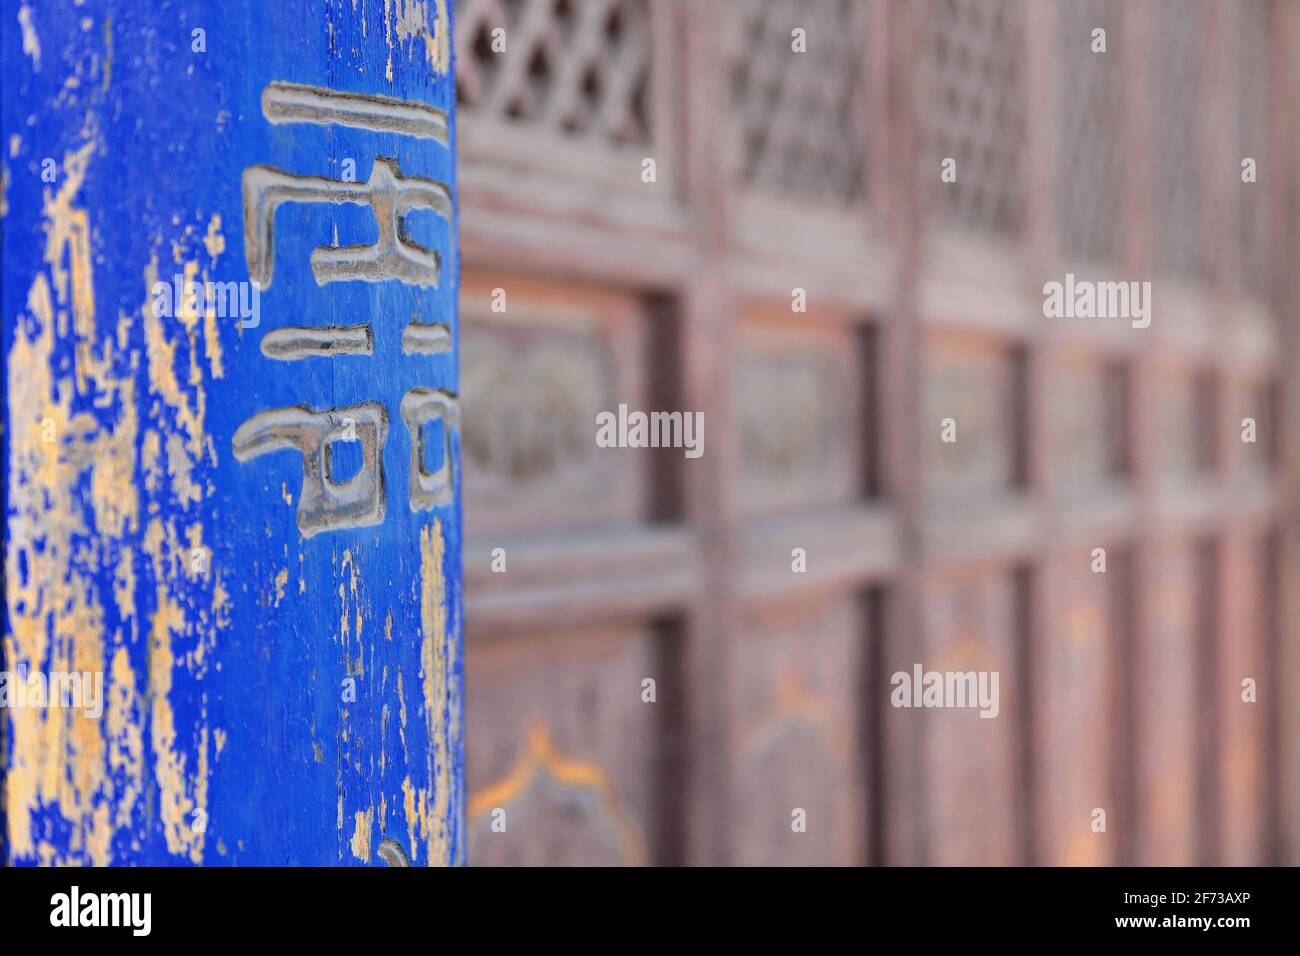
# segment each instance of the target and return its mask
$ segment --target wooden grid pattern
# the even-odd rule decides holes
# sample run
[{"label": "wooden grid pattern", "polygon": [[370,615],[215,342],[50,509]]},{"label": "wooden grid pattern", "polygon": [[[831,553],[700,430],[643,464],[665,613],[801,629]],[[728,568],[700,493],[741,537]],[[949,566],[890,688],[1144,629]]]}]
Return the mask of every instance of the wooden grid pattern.
[{"label": "wooden grid pattern", "polygon": [[1208,265],[1202,239],[1206,222],[1205,198],[1207,185],[1206,162],[1201,123],[1209,90],[1205,67],[1204,44],[1208,31],[1210,9],[1207,0],[1189,0],[1180,6],[1179,15],[1164,18],[1155,38],[1152,53],[1155,66],[1154,112],[1155,140],[1150,158],[1156,198],[1156,263],[1162,268],[1192,276],[1204,276]]},{"label": "wooden grid pattern", "polygon": [[[1275,677],[1269,703],[1243,714],[1225,668],[1280,675],[1297,673],[1295,610],[1278,582],[1297,571],[1297,387],[1299,279],[1277,263],[1296,260],[1300,155],[1285,135],[1300,99],[1300,11],[1268,1],[1246,15],[1166,15],[1162,4],[1072,0],[1071,4],[870,1],[866,68],[856,76],[865,130],[857,190],[805,192],[781,178],[813,154],[749,172],[723,161],[752,116],[734,107],[803,75],[774,4],[652,3],[665,54],[655,106],[678,139],[646,150],[677,174],[652,186],[607,143],[598,170],[625,179],[638,204],[630,215],[583,166],[572,169],[553,208],[503,182],[543,166],[526,145],[492,144],[464,174],[503,184],[464,191],[465,349],[512,379],[511,398],[465,407],[575,416],[568,425],[522,424],[570,453],[484,451],[487,464],[515,463],[514,490],[467,502],[466,597],[468,695],[484,680],[504,700],[517,679],[522,701],[506,726],[486,707],[470,713],[470,776],[480,794],[538,764],[527,721],[545,725],[553,774],[527,806],[551,806],[593,861],[610,859],[613,833],[646,848],[644,862],[1137,863],[1298,861],[1300,715],[1277,702],[1290,680]],[[571,448],[596,386],[601,404],[704,412],[705,456]],[[887,705],[888,675],[916,664],[1002,670],[1004,713],[996,720],[925,719]],[[1154,279],[1156,311],[1149,330],[1118,322],[1042,319],[1042,285],[1087,262],[1117,280]],[[1233,133],[1214,118],[1241,114],[1265,178],[1242,193]],[[1230,263],[1244,229],[1256,235],[1267,267],[1248,283]],[[576,860],[543,826],[514,859]],[[840,838],[791,836],[789,803]],[[597,730],[607,725],[639,736],[632,761]],[[810,17],[809,57],[840,42]],[[527,482],[555,473],[545,508],[535,507]],[[635,669],[658,679],[658,704],[641,702]],[[1267,65],[1269,97],[1259,99],[1248,59]],[[958,448],[940,446],[940,417],[957,419]],[[1245,415],[1260,420],[1258,445],[1237,440]],[[958,184],[939,182],[941,156],[958,158]],[[494,287],[510,293],[508,318],[487,308]],[[1108,28],[1108,53],[1088,51],[1092,26]],[[558,375],[540,358],[558,349],[574,364]],[[735,72],[748,41],[752,58],[788,59]],[[1090,813],[1108,809],[1108,834],[1093,834]],[[493,548],[509,554],[508,573],[491,571]],[[567,634],[592,650],[569,662]],[[1093,572],[1094,548],[1107,549],[1107,573]],[[468,445],[495,448],[466,421]],[[535,666],[557,675],[550,683],[521,676]],[[791,312],[793,289],[806,293],[807,313]],[[569,670],[592,689],[567,692]]]},{"label": "wooden grid pattern", "polygon": [[992,4],[969,0],[930,0],[925,8],[926,36],[921,65],[926,145],[923,175],[929,177],[946,157],[958,159],[956,188],[939,192],[935,212],[975,231],[1009,235],[1017,233],[1023,223],[1024,76],[1020,53],[1024,5],[1018,0]]},{"label": "wooden grid pattern", "polygon": [[[1238,163],[1245,157],[1259,158],[1256,153],[1269,153],[1269,118],[1275,105],[1270,58],[1260,52],[1267,49],[1267,36],[1270,28],[1269,7],[1266,0],[1244,0],[1231,6],[1234,45],[1233,60],[1239,94],[1235,118],[1234,160]],[[1240,227],[1241,286],[1255,296],[1266,292],[1270,264],[1266,249],[1267,236],[1262,233],[1267,221],[1261,207],[1268,199],[1256,190],[1242,192]]]},{"label": "wooden grid pattern", "polygon": [[[732,85],[730,118],[734,132],[731,159],[743,183],[786,196],[843,203],[859,200],[867,186],[866,115],[862,100],[868,56],[863,43],[870,25],[870,5],[852,0],[815,0],[797,6],[775,0],[741,0],[728,4],[728,52]],[[804,52],[790,57],[796,29],[817,41]]]},{"label": "wooden grid pattern", "polygon": [[[457,0],[457,97],[468,111],[535,125],[563,134],[616,143],[642,143],[651,137],[646,102],[651,59],[647,3],[639,0]],[[505,56],[493,51],[493,30],[504,30]]]},{"label": "wooden grid pattern", "polygon": [[1107,46],[1119,41],[1119,4],[1111,0],[1067,0],[1059,5],[1058,49],[1063,71],[1070,81],[1060,85],[1061,137],[1057,175],[1062,250],[1070,256],[1095,262],[1111,262],[1118,253],[1122,174],[1122,129],[1119,123],[1124,92],[1120,73],[1112,68],[1114,59],[1093,51],[1093,29],[1105,29]]}]

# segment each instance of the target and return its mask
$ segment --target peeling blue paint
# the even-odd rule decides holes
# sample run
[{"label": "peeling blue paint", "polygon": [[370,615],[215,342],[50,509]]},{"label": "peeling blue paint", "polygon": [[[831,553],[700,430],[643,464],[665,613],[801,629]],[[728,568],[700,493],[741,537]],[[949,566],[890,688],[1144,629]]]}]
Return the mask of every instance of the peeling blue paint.
[{"label": "peeling blue paint", "polygon": [[[397,280],[317,282],[310,255],[317,246],[373,244],[379,230],[365,205],[285,204],[275,219],[273,282],[260,292],[259,325],[241,328],[239,316],[150,316],[152,280],[169,283],[189,266],[196,281],[249,282],[241,178],[249,166],[265,165],[299,176],[367,181],[378,157],[392,159],[404,175],[455,186],[454,82],[449,61],[450,4],[396,0],[165,2],[89,0],[84,4],[6,4],[0,39],[0,156],[5,178],[3,218],[5,577],[3,669],[102,669],[106,714],[95,720],[52,709],[4,710],[3,859],[9,863],[380,864],[379,841],[394,838],[414,865],[463,862],[459,495],[426,511],[410,507],[411,434],[399,414],[403,396],[417,388],[457,393],[456,220],[419,210],[408,219],[409,239],[442,255],[437,288]],[[382,522],[303,535],[297,521],[303,457],[291,449],[240,461],[231,452],[234,432],[255,414],[280,407],[339,408],[381,402],[389,419],[382,455],[387,504]],[[447,112],[448,143],[337,123],[272,124],[263,113],[262,94],[274,82],[393,98]],[[261,352],[264,333],[287,326],[338,327],[369,323],[374,354],[276,360]],[[432,650],[446,678],[428,699],[422,596],[431,586],[444,606],[446,638]],[[412,322],[448,325],[453,350],[433,355],[403,352],[402,330]],[[421,530],[438,528],[443,573],[422,578]],[[459,483],[458,435],[450,440],[453,488]]]}]

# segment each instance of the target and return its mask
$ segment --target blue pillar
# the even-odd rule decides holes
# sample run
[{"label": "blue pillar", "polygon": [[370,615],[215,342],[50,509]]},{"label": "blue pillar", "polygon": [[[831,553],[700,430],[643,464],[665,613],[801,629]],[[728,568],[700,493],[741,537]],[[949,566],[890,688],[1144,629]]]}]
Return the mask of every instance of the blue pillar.
[{"label": "blue pillar", "polygon": [[3,273],[4,509],[2,859],[9,864],[452,864],[464,862],[460,546],[454,89],[449,0],[87,0],[85,4],[5,1],[0,53]]}]

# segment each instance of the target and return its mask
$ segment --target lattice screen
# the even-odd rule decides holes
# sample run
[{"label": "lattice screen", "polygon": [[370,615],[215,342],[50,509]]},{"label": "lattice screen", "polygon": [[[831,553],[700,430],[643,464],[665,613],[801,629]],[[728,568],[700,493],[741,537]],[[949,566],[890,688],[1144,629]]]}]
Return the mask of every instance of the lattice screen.
[{"label": "lattice screen", "polygon": [[[1297,201],[1260,139],[1293,113],[1298,91],[1272,86],[1264,50],[1293,0],[458,0],[459,87],[473,163],[463,162],[466,283],[461,361],[470,735],[469,801],[474,863],[634,861],[619,845],[640,842],[647,862],[1180,863],[1200,832],[1234,833],[1265,793],[1273,744],[1256,752],[1260,772],[1220,774],[1222,809],[1196,803],[1198,655],[1213,646],[1260,654],[1281,635],[1248,620],[1278,583],[1245,552],[1286,517],[1271,489],[1289,419],[1276,380],[1287,362],[1207,278],[1241,234],[1243,275],[1268,276],[1260,227],[1283,228],[1275,203]],[[998,721],[934,716],[917,738],[908,715],[862,707],[859,683],[913,665],[1010,671],[1022,650],[1041,662],[1039,690],[1010,702]],[[626,407],[699,410],[708,421],[705,461],[595,447],[595,415]],[[1071,272],[1099,281],[1156,280],[1154,332],[1120,319],[1037,320],[1041,283]],[[1202,338],[1162,332],[1198,313],[1243,325],[1245,347],[1202,351]],[[727,182],[686,175],[670,189],[641,190],[636,157],[677,154],[674,168],[725,171]],[[1088,814],[1120,795],[1138,829],[1099,844]],[[672,703],[645,707],[634,688],[655,671],[691,679]],[[920,172],[920,186],[891,196],[885,223],[871,222],[875,206],[899,161]],[[1018,754],[1042,769],[1031,814],[1015,800]],[[1138,552],[1162,569],[1145,595],[1121,584]],[[508,835],[490,829],[502,781],[519,781]],[[1062,257],[1027,248],[1026,209],[1058,238]],[[1232,768],[1238,734],[1231,720],[1210,765]],[[1199,573],[1201,540],[1240,554]],[[1259,159],[1260,183],[1234,190],[1241,155]],[[1260,447],[1240,446],[1234,424],[1249,414],[1259,422]],[[1147,515],[1134,487],[1147,484],[1175,509]],[[567,764],[597,786],[559,786],[545,771]],[[1110,576],[1090,571],[1093,534],[1106,539]],[[694,542],[717,534],[740,543],[744,560]],[[789,809],[807,808],[810,831],[789,843]],[[915,590],[913,614],[887,611],[898,588]],[[790,315],[793,286],[807,286],[810,315]],[[510,574],[499,574],[486,557],[498,545],[510,550]],[[509,312],[492,313],[487,293],[509,288]],[[1218,722],[1240,699],[1228,692],[1207,711]],[[1161,298],[1172,268],[1196,281]],[[944,156],[957,160],[957,183],[939,181]],[[490,52],[495,27],[507,29],[507,54]],[[1093,28],[1107,29],[1107,52],[1091,52]],[[807,53],[790,49],[795,28],[806,30]],[[792,573],[797,545],[812,577]],[[922,529],[917,542],[899,541],[898,527]]]},{"label": "lattice screen", "polygon": [[[1111,45],[1121,40],[1118,30],[1120,5],[1112,0],[1063,0],[1058,7],[1057,53],[1064,82],[1059,83],[1061,141],[1058,152],[1057,188],[1061,246],[1067,255],[1097,262],[1108,262],[1118,254],[1118,230],[1122,184],[1123,82]],[[1106,29],[1107,53],[1092,52],[1092,35],[1094,28]]]},{"label": "lattice screen", "polygon": [[1153,39],[1155,61],[1152,170],[1156,211],[1156,261],[1160,267],[1192,276],[1204,276],[1207,266],[1203,241],[1205,222],[1204,207],[1206,186],[1205,165],[1206,145],[1201,124],[1207,91],[1205,79],[1207,4],[1202,0],[1187,0],[1179,5],[1179,15],[1161,17]]},{"label": "lattice screen", "polygon": [[957,182],[934,192],[934,214],[982,232],[1013,235],[1021,228],[1024,188],[1022,159],[1025,133],[1025,107],[1023,83],[1023,4],[1017,0],[992,3],[978,0],[928,0],[926,15],[919,112],[924,121],[923,176],[938,180],[941,158],[957,159]]},{"label": "lattice screen", "polygon": [[1266,237],[1261,234],[1264,209],[1261,204],[1268,201],[1267,186],[1261,187],[1258,183],[1267,183],[1272,169],[1269,160],[1268,118],[1273,108],[1269,71],[1271,64],[1265,53],[1270,47],[1269,9],[1264,0],[1240,0],[1230,6],[1235,22],[1234,66],[1236,79],[1234,159],[1236,164],[1249,155],[1256,160],[1259,179],[1255,185],[1243,185],[1240,194],[1240,226],[1241,280],[1244,288],[1259,295],[1265,292],[1268,258],[1265,247]]},{"label": "lattice screen", "polygon": [[[592,137],[620,144],[649,141],[648,84],[652,64],[648,4],[642,0],[456,0],[457,87],[459,100],[468,115],[483,114],[549,128],[563,135]],[[493,52],[494,30],[504,31],[504,52]]]},{"label": "lattice screen", "polygon": [[[743,181],[762,190],[816,200],[850,202],[861,198],[866,192],[866,50],[869,4],[861,0],[812,0],[797,5],[780,0],[728,0],[728,50],[732,83],[733,165]],[[793,30],[805,30],[806,53],[792,52]]]}]

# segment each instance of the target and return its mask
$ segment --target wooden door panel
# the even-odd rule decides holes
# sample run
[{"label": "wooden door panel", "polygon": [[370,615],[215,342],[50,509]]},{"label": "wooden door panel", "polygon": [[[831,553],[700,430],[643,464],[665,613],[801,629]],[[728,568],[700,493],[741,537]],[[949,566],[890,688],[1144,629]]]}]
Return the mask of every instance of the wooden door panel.
[{"label": "wooden door panel", "polygon": [[[736,738],[736,862],[742,865],[855,865],[863,862],[864,810],[864,776],[860,756],[859,714],[862,703],[861,673],[865,635],[860,604],[851,596],[817,604],[749,608],[738,646]],[[806,830],[796,832],[793,813],[804,810]]]},{"label": "wooden door panel", "polygon": [[1143,825],[1140,862],[1146,865],[1188,865],[1194,862],[1197,839],[1196,792],[1198,723],[1209,718],[1203,707],[1198,707],[1195,695],[1196,634],[1199,621],[1196,550],[1192,541],[1182,540],[1169,543],[1159,551],[1156,563],[1154,592],[1145,598],[1154,603],[1149,644],[1139,651],[1138,708],[1140,716],[1141,818]]},{"label": "wooden door panel", "polygon": [[[1217,768],[1221,834],[1219,862],[1229,866],[1256,865],[1264,862],[1268,832],[1266,789],[1269,777],[1267,742],[1269,709],[1279,682],[1269,666],[1270,627],[1275,597],[1269,593],[1269,583],[1274,579],[1273,556],[1267,534],[1253,532],[1234,537],[1226,547],[1223,572],[1229,595],[1217,650],[1218,672],[1212,684],[1212,704],[1217,710],[1222,725]],[[1247,679],[1254,683],[1251,689],[1242,686]]]},{"label": "wooden door panel", "polygon": [[1076,500],[1096,496],[1113,489],[1123,476],[1127,454],[1126,376],[1121,368],[1085,354],[1066,357],[1052,369],[1048,392],[1050,428],[1048,462],[1052,482],[1064,498]]},{"label": "wooden door panel", "polygon": [[767,514],[796,507],[823,507],[852,503],[863,495],[867,462],[864,396],[869,385],[862,344],[853,326],[811,321],[802,315],[795,315],[785,321],[754,318],[744,324],[734,381],[740,448],[739,510],[746,515]]},{"label": "wooden door panel", "polygon": [[920,722],[925,778],[930,781],[924,801],[929,810],[925,830],[931,865],[1006,865],[1018,861],[1020,842],[1017,830],[1031,824],[1020,817],[1017,788],[1016,741],[1026,699],[1015,680],[1017,623],[1016,588],[1004,568],[990,567],[936,572],[927,587],[923,670],[943,672],[998,672],[998,716],[981,718],[978,708],[906,710],[907,718]]},{"label": "wooden door panel", "polygon": [[659,787],[672,785],[657,768],[661,744],[658,719],[662,703],[642,701],[644,678],[665,682],[656,632],[629,627],[558,633],[541,632],[491,641],[471,642],[467,655],[467,733],[475,742],[467,765],[469,853],[471,865],[640,865],[652,861],[662,842],[657,839]]},{"label": "wooden door panel", "polygon": [[466,383],[463,416],[466,523],[471,535],[597,528],[638,522],[649,509],[646,473],[653,449],[596,447],[597,414],[626,404],[631,410],[648,411],[644,317],[637,298],[617,293],[568,288],[502,274],[468,274],[464,279],[461,373]]},{"label": "wooden door panel", "polygon": [[[938,505],[949,505],[961,500],[974,504],[1009,492],[1015,479],[1017,406],[1012,363],[1005,350],[988,340],[934,337],[927,342],[923,367],[921,432],[923,453],[923,476],[928,497]],[[955,426],[955,441],[943,441],[944,421],[951,419]]]},{"label": "wooden door panel", "polygon": [[[1034,661],[1037,729],[1034,749],[1042,862],[1051,865],[1097,865],[1117,862],[1117,845],[1131,837],[1132,827],[1117,799],[1116,777],[1123,771],[1115,745],[1122,713],[1116,668],[1118,617],[1112,574],[1125,574],[1124,566],[1113,553],[1106,573],[1093,572],[1088,551],[1057,556],[1050,567],[1048,628],[1037,637]],[[1104,831],[1097,829],[1101,824],[1094,811],[1104,810]]]},{"label": "wooden door panel", "polygon": [[1155,410],[1158,432],[1154,448],[1153,463],[1160,481],[1167,486],[1180,486],[1194,481],[1211,467],[1214,457],[1213,441],[1217,432],[1213,385],[1203,372],[1181,370],[1166,372],[1157,377],[1154,386]]},{"label": "wooden door panel", "polygon": [[[529,686],[535,616],[551,630],[667,617],[682,621],[694,706],[652,733],[736,791],[721,808],[693,803],[672,823],[690,860],[833,864],[878,841],[890,862],[1059,863],[1194,862],[1218,843],[1250,841],[1253,809],[1269,785],[1258,714],[1212,697],[1208,652],[1226,670],[1263,670],[1267,652],[1248,590],[1258,573],[1228,532],[1279,513],[1284,403],[1261,281],[1274,271],[1260,250],[1283,236],[1256,189],[1204,188],[1223,155],[1265,154],[1279,102],[1246,93],[1277,69],[1276,13],[1208,17],[1202,3],[1172,32],[1140,6],[1105,0],[987,5],[970,0],[815,2],[804,25],[841,24],[811,58],[787,57],[791,14],[778,1],[687,4],[612,1],[619,27],[577,52],[569,27],[601,18],[574,5],[461,0],[477,37],[464,45],[464,131],[467,272],[465,457],[472,610],[517,661],[491,680]],[[919,664],[1000,670],[1000,715],[884,708],[880,747],[853,766],[826,749],[813,712],[852,723],[874,704],[851,698],[865,645],[882,650],[883,676]],[[1042,325],[1043,278],[1137,279],[1153,260],[1160,267],[1154,328],[1072,321]],[[593,409],[681,409],[688,399],[706,416],[704,461],[593,448]],[[485,38],[498,13],[527,58],[550,45],[532,69],[505,71]],[[850,595],[876,585],[899,598],[880,634],[868,634]],[[586,680],[592,643],[577,643],[570,660],[545,665],[554,683]],[[1213,83],[1184,54],[1203,47],[1225,64],[1254,51]],[[789,134],[801,110],[813,127],[847,130],[834,144]],[[600,746],[575,735],[565,746],[611,768]],[[509,544],[510,573],[487,570],[490,547]],[[1090,571],[1092,541],[1110,552],[1107,574]],[[1237,442],[1243,416],[1257,418],[1258,445]],[[1110,57],[1091,52],[1093,27],[1109,31]],[[574,98],[575,80],[591,65],[590,99]],[[808,833],[789,831],[795,805],[809,812]],[[808,313],[789,310],[793,286],[808,292]],[[1172,155],[1185,175],[1150,177]],[[506,733],[514,764],[528,729]],[[961,170],[951,183],[937,178],[946,156]],[[638,177],[646,157],[659,163],[657,182]],[[794,548],[806,549],[807,574],[791,571]],[[510,296],[505,314],[489,307],[496,287]],[[940,441],[943,419],[954,419],[957,441]],[[1093,809],[1106,810],[1106,833],[1093,833]],[[553,51],[581,65],[557,72]]]}]

